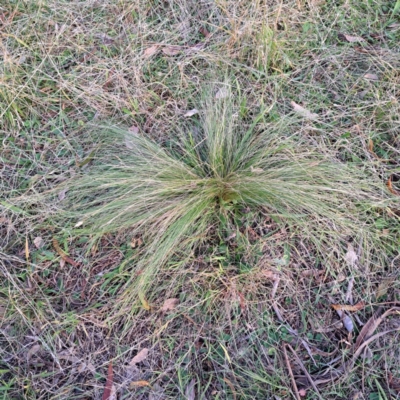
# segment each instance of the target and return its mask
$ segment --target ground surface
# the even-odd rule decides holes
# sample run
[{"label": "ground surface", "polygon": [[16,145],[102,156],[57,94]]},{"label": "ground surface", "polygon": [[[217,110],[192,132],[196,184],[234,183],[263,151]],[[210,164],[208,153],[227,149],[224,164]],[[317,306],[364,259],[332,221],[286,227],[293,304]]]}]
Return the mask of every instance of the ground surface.
[{"label": "ground surface", "polygon": [[[140,256],[140,238],[131,238],[127,232],[104,235],[95,247],[76,225],[62,226],[48,216],[62,208],[67,192],[59,191],[57,202],[42,210],[43,218],[35,218],[14,199],[52,189],[75,174],[91,172],[91,155],[96,146],[89,140],[103,124],[115,124],[163,141],[174,134],[174,125],[195,117],[196,99],[205,84],[231,81],[245,95],[250,116],[266,104],[270,108],[268,125],[287,116],[295,118],[296,135],[341,158],[367,161],[394,197],[399,195],[400,153],[400,1],[302,0],[235,0],[35,1],[3,0],[0,5],[0,129],[1,147],[0,170],[0,396],[4,399],[167,399],[400,399],[399,342],[400,261],[395,241],[384,265],[362,263],[360,243],[331,243],[331,253],[321,262],[303,239],[277,227],[268,214],[247,215],[241,228],[211,253],[205,250],[183,266],[178,259],[155,277],[151,300],[142,299],[142,308],[132,314],[120,304],[120,289],[131,273],[126,261],[131,256]],[[400,211],[392,207],[372,216],[383,237],[398,237]],[[384,316],[368,334],[379,335],[356,353],[361,327],[377,312]],[[359,304],[357,311],[350,312],[356,327],[349,334],[331,304]],[[112,394],[104,395],[105,387],[112,386]]]}]

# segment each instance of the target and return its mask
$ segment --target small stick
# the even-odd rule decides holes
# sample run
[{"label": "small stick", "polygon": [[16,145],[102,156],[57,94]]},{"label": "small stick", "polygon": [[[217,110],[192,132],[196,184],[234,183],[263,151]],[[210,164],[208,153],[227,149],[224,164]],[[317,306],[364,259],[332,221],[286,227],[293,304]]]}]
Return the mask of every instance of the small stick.
[{"label": "small stick", "polygon": [[296,397],[297,400],[301,400],[301,398],[295,381],[292,369],[291,368],[286,349],[286,345],[283,345],[283,349],[286,363],[289,374],[291,378],[292,383]]},{"label": "small stick", "polygon": [[311,385],[315,391],[319,398],[319,399],[323,400],[323,399],[319,391],[312,378],[308,372],[304,365],[294,350],[290,345],[291,344],[287,344],[288,347],[291,351],[299,364],[300,367],[303,371],[307,377]]}]

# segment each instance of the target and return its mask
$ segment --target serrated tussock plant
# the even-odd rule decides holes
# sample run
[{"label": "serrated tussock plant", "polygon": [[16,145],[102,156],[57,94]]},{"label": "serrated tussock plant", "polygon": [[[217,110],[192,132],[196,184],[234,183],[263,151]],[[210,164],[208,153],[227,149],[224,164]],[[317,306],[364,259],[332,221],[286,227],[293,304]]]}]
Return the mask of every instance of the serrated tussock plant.
[{"label": "serrated tussock plant", "polygon": [[290,133],[288,119],[268,124],[264,119],[266,114],[262,112],[249,124],[241,119],[231,94],[225,98],[202,103],[198,124],[177,130],[175,137],[162,145],[142,135],[126,132],[108,133],[104,149],[88,172],[68,183],[69,212],[99,234],[112,231],[128,230],[130,235],[142,235],[145,247],[140,260],[134,265],[141,273],[137,282],[126,289],[134,298],[139,293],[146,293],[157,271],[177,255],[190,255],[201,244],[206,243],[211,228],[217,226],[222,216],[228,219],[232,213],[240,213],[245,208],[262,209],[283,227],[295,234],[302,235],[320,251],[334,238],[374,236],[370,218],[371,210],[384,205],[385,197],[381,183],[373,178],[360,166],[346,165],[322,153],[319,148],[306,145],[299,135]]}]

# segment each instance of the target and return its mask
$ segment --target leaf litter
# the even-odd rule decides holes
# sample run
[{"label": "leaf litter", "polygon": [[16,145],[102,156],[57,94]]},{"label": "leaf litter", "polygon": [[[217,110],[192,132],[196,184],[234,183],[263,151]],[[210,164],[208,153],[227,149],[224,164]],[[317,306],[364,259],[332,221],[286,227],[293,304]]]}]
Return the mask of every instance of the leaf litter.
[{"label": "leaf litter", "polygon": [[39,249],[44,246],[44,241],[42,237],[36,237],[33,241],[34,244],[37,249]]},{"label": "leaf litter", "polygon": [[194,109],[187,111],[184,115],[184,117],[190,117],[199,113],[199,112],[195,107]]},{"label": "leaf litter", "polygon": [[293,101],[290,102],[292,103],[290,103],[293,108],[294,111],[307,119],[312,120],[317,120],[319,116],[315,113],[313,113],[307,109],[302,106],[298,104]]},{"label": "leaf litter", "polygon": [[165,301],[162,307],[161,306],[161,311],[165,312],[170,311],[176,308],[176,307],[179,303],[179,299],[177,298],[172,298],[165,300]]},{"label": "leaf litter", "polygon": [[130,366],[134,366],[139,363],[143,361],[148,357],[149,351],[147,348],[143,348],[143,349],[139,351],[135,357],[131,360],[129,364]]},{"label": "leaf litter", "polygon": [[116,400],[116,396],[115,389],[113,382],[114,378],[112,361],[111,363],[110,361],[107,372],[106,383],[102,398],[102,400]]},{"label": "leaf litter", "polygon": [[393,315],[400,315],[400,307],[396,306],[384,312],[382,307],[379,307],[362,329],[357,337],[355,344],[351,347],[351,351],[347,360],[343,362],[342,358],[337,361],[328,362],[329,367],[320,372],[309,376],[305,375],[296,377],[296,385],[301,385],[307,388],[313,387],[309,378],[311,378],[315,386],[324,385],[332,382],[347,375],[353,367],[357,359],[361,356],[363,352],[367,351],[368,345],[377,339],[390,333],[396,332],[400,332],[400,327],[398,327],[374,334],[375,331],[386,317]]}]

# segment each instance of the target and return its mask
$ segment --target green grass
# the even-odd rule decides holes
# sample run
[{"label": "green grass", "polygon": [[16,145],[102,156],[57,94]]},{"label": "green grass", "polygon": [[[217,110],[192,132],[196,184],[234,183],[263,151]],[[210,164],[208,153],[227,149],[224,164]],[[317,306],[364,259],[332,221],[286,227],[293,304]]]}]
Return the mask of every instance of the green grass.
[{"label": "green grass", "polygon": [[[398,261],[400,224],[398,198],[385,187],[390,176],[397,191],[399,168],[399,15],[396,1],[239,1],[173,2],[151,1],[91,3],[60,1],[27,2],[10,0],[1,5],[0,126],[0,399],[101,399],[108,365],[113,360],[115,386],[120,399],[189,399],[192,387],[198,399],[295,398],[282,347],[289,342],[313,377],[330,365],[339,368],[361,328],[357,323],[352,339],[337,323],[331,302],[348,304],[349,284],[354,303],[364,300],[366,307],[353,315],[366,323],[379,303],[399,302]],[[398,379],[398,334],[390,333],[371,344],[372,358],[360,358],[346,375],[318,388],[323,399],[361,399],[397,398],[392,379]],[[303,375],[299,362],[287,351],[300,390],[305,384],[307,400],[318,396],[298,375]],[[142,348],[149,348],[149,356],[135,367],[126,366]],[[78,267],[65,262],[51,242],[54,238]],[[294,111],[292,101],[319,117],[308,119]],[[384,332],[399,323],[396,315],[377,328]],[[165,299],[178,298],[175,309],[162,311]],[[345,260],[350,245],[359,256],[355,264]],[[151,386],[128,388],[131,382],[146,380]],[[170,56],[167,46],[181,46],[178,53]],[[156,44],[160,47],[149,57],[145,51]],[[185,118],[186,112],[196,108],[200,113]],[[314,353],[314,348],[335,354],[331,356]],[[344,35],[362,38],[357,42],[348,42]],[[228,97],[215,96],[223,87]],[[313,349],[313,361],[304,344]]]}]

